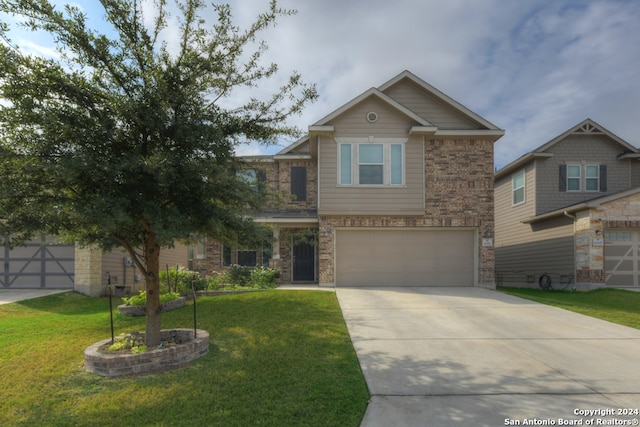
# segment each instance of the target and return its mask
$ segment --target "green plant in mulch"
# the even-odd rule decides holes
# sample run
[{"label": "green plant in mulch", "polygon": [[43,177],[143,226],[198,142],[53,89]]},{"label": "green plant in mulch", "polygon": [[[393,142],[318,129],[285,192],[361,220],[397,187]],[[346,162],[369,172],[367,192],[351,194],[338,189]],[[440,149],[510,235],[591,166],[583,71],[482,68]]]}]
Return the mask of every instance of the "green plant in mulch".
[{"label": "green plant in mulch", "polygon": [[114,353],[129,352],[135,354],[146,352],[148,348],[144,343],[143,335],[136,332],[126,334],[122,334],[114,338],[113,343],[106,346],[100,350],[107,353]]},{"label": "green plant in mulch", "polygon": [[[123,297],[122,300],[126,305],[133,306],[144,306],[146,303],[146,291],[140,291],[138,295],[133,295],[130,297]],[[160,303],[164,303],[172,301],[180,298],[180,294],[176,292],[167,292],[160,295]]]}]

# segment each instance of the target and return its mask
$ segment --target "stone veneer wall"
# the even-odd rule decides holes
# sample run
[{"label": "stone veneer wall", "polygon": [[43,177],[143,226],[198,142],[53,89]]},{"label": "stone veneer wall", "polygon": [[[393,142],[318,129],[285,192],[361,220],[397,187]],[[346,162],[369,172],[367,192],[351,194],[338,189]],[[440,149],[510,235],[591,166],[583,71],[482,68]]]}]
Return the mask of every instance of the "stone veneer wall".
[{"label": "stone veneer wall", "polygon": [[604,242],[600,245],[594,245],[594,239],[604,239],[608,229],[640,229],[640,193],[606,203],[597,208],[582,212],[577,215],[575,232],[576,240],[576,284],[604,285],[606,280],[604,262],[606,254]]},{"label": "stone veneer wall", "polygon": [[425,142],[425,194],[426,198],[425,215],[421,217],[383,216],[319,216],[320,233],[319,276],[320,284],[330,285],[335,283],[334,247],[335,227],[473,227],[478,229],[478,254],[479,258],[478,285],[490,287],[495,286],[495,254],[493,246],[483,246],[483,237],[493,238],[494,224],[493,163],[493,142],[482,140],[450,140],[430,140]]},{"label": "stone veneer wall", "polygon": [[77,292],[94,297],[98,297],[103,294],[102,283],[102,251],[92,246],[82,248],[76,246],[75,253],[75,269],[74,288]]}]

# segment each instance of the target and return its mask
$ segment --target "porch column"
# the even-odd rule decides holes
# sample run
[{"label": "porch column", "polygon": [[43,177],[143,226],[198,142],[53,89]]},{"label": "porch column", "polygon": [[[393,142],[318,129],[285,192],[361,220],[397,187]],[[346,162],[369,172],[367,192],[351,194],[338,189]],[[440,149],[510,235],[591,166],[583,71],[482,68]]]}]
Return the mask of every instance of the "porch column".
[{"label": "porch column", "polygon": [[[269,261],[269,267],[276,270],[280,271],[282,276],[281,268],[280,251],[280,227],[276,226],[273,230],[272,241],[272,255]],[[283,279],[280,277],[279,281]]]}]

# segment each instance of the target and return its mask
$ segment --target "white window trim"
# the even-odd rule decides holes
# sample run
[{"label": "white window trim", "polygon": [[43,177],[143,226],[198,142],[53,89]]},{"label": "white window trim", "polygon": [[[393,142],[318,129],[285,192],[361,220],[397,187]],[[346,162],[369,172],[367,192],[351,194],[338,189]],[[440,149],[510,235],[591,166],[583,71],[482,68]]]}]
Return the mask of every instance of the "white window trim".
[{"label": "white window trim", "polygon": [[[600,192],[600,165],[598,164],[586,164],[584,167],[584,191],[587,192],[591,192],[593,193]],[[587,168],[591,166],[595,167],[597,171],[597,178],[591,177],[587,177]],[[590,179],[597,179],[596,189],[594,190],[589,190],[587,187],[587,180]]]},{"label": "white window trim", "polygon": [[[335,138],[337,148],[337,186],[341,187],[382,188],[395,188],[406,187],[406,138],[381,138],[369,136],[364,138],[360,137],[347,137]],[[359,145],[378,144],[383,145],[383,184],[359,184],[359,168],[360,164],[359,159]],[[401,154],[402,182],[399,184],[391,184],[391,146],[396,144],[401,146]],[[342,184],[341,167],[341,146],[348,143],[351,147],[351,184]]]},{"label": "white window trim", "polygon": [[[572,192],[576,193],[578,192],[582,192],[584,187],[583,184],[583,168],[581,164],[569,163],[567,163],[566,191],[568,192]],[[569,174],[569,168],[572,167],[576,167],[576,165],[579,169],[580,175],[577,177],[579,185],[579,188],[574,190],[575,189],[570,189],[569,180],[572,179],[576,180],[576,177],[570,177]]]},{"label": "white window trim", "polygon": [[[511,200],[512,206],[516,206],[524,204],[526,201],[526,172],[524,169],[514,174],[511,177],[511,182],[512,186],[511,193]],[[514,192],[519,189],[522,188],[523,192],[523,197],[522,201],[515,203],[514,202]],[[519,175],[522,174],[523,178],[523,182],[521,187],[516,188],[513,187],[514,183],[514,178],[518,175]]]}]

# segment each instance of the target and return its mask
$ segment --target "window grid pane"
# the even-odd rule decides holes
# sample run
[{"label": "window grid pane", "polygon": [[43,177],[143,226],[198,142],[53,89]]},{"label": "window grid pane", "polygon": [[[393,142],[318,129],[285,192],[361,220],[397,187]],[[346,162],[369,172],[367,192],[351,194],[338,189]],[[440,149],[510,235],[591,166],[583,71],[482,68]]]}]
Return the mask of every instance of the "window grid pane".
[{"label": "window grid pane", "polygon": [[383,164],[384,160],[383,149],[383,144],[372,144],[368,145],[359,145],[359,164]]},{"label": "window grid pane", "polygon": [[569,165],[567,168],[567,190],[572,191],[580,191],[580,187],[581,167],[576,165]]},{"label": "window grid pane", "polygon": [[360,165],[359,170],[359,183],[362,184],[379,185],[383,184],[383,165]]}]

